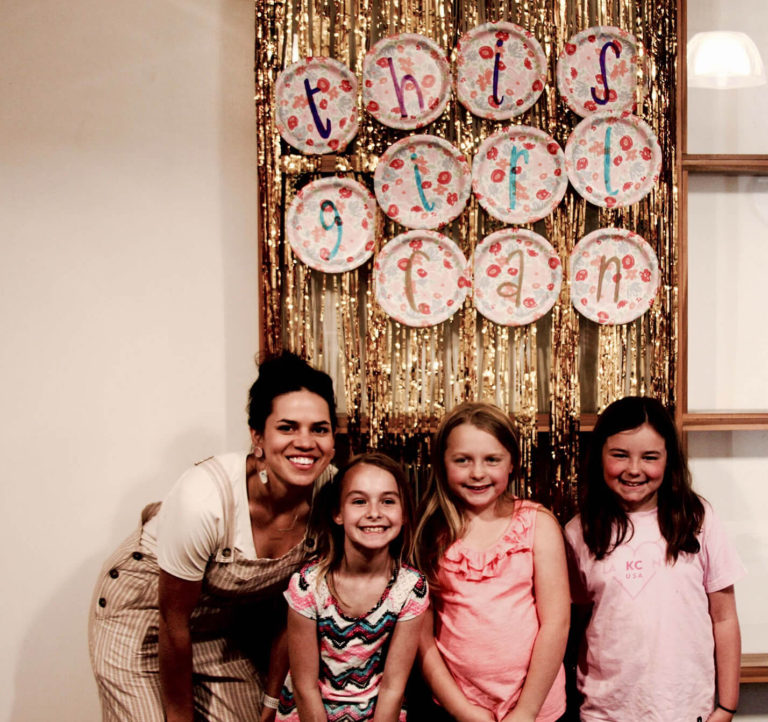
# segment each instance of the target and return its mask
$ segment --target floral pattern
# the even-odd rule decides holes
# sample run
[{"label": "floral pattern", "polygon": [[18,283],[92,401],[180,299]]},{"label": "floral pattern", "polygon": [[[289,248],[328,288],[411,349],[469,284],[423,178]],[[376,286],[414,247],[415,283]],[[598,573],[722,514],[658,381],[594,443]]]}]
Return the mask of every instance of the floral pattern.
[{"label": "floral pattern", "polygon": [[378,303],[387,314],[402,324],[415,327],[426,327],[445,321],[461,307],[471,285],[468,264],[460,249],[451,239],[435,231],[419,230],[407,232],[396,237],[384,246],[374,260],[374,295]]},{"label": "floral pattern", "polygon": [[573,249],[570,260],[571,300],[575,308],[583,315],[599,324],[621,324],[629,322],[643,315],[650,307],[656,295],[659,283],[659,271],[657,257],[650,245],[639,235],[629,230],[614,228],[604,228],[592,232],[579,241]]},{"label": "floral pattern", "polygon": [[565,156],[559,144],[545,132],[529,126],[514,126],[489,136],[480,146],[472,162],[472,188],[481,205],[490,215],[509,224],[528,223],[544,218],[559,204],[565,193],[568,181],[565,166]]},{"label": "floral pattern", "polygon": [[565,152],[567,173],[570,181],[578,193],[593,204],[604,207],[623,207],[637,202],[649,193],[658,180],[662,161],[662,153],[655,135],[649,125],[638,117],[626,112],[608,111],[594,114],[582,120],[572,132],[567,142]]},{"label": "floral pattern", "polygon": [[276,115],[275,121],[278,132],[288,144],[306,154],[340,153],[357,134],[358,126],[357,98],[358,94],[357,78],[346,65],[332,58],[320,57],[310,57],[286,67],[278,77],[275,85]]},{"label": "floral pattern", "polygon": [[363,92],[363,108],[382,124],[396,129],[416,129],[425,126],[441,115],[451,94],[451,76],[450,67],[444,51],[432,40],[421,35],[404,33],[382,39],[369,50],[364,59],[362,76]]},{"label": "floral pattern", "polygon": [[595,112],[610,110],[631,112],[635,109],[639,54],[637,41],[629,32],[615,27],[599,26],[587,29],[575,35],[565,44],[557,62],[557,80],[559,92],[571,110],[581,116],[587,116]]},{"label": "floral pattern", "polygon": [[374,253],[376,201],[370,191],[364,186],[351,178],[339,177],[330,177],[313,181],[302,188],[293,199],[286,216],[286,236],[293,250],[301,261],[311,268],[328,273],[337,273],[351,270],[365,263]]},{"label": "floral pattern", "polygon": [[379,159],[374,175],[374,188],[377,201],[388,217],[409,228],[435,229],[444,225],[457,217],[465,208],[471,189],[471,172],[465,156],[446,140],[432,135],[415,135],[403,139],[390,146]]},{"label": "floral pattern", "polygon": [[562,280],[562,265],[556,252],[546,239],[532,231],[521,229],[503,229],[486,237],[476,248],[473,259],[474,295],[474,305],[486,318],[498,324],[508,326],[520,326],[534,322],[550,310],[558,298]]},{"label": "floral pattern", "polygon": [[547,60],[541,46],[532,33],[514,24],[507,22],[495,22],[477,26],[463,35],[457,44],[457,67],[456,90],[459,101],[473,114],[485,118],[499,120],[508,119],[522,114],[536,102],[543,91],[547,76]]}]

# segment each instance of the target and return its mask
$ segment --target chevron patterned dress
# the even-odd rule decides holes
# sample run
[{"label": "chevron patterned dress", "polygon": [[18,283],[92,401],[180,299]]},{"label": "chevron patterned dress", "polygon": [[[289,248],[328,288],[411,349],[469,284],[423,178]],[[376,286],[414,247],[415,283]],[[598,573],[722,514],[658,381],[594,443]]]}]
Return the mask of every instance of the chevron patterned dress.
[{"label": "chevron patterned dress", "polygon": [[[414,618],[426,610],[429,602],[427,580],[413,568],[403,565],[397,568],[377,604],[364,616],[352,618],[345,615],[331,593],[325,579],[319,579],[316,563],[311,563],[293,575],[285,595],[289,605],[297,612],[317,622],[320,663],[318,683],[329,722],[355,722],[372,719],[391,637],[397,622]],[[277,720],[299,722],[299,716],[294,702],[291,678],[289,673],[280,696]],[[400,722],[406,721],[406,711],[402,709],[399,718]]]}]

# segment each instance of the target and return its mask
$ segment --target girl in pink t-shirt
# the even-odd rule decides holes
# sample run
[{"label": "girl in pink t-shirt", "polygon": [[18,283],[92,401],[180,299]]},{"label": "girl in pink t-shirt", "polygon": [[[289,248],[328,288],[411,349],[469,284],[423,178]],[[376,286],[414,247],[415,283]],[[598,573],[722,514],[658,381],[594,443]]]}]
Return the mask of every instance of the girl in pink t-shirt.
[{"label": "girl in pink t-shirt", "polygon": [[416,532],[416,564],[429,577],[434,624],[424,624],[419,650],[423,675],[438,702],[451,717],[462,722],[555,722],[565,711],[564,672],[562,662],[568,633],[570,604],[564,544],[560,527],[552,514],[537,504],[515,498],[513,487],[518,475],[520,454],[517,438],[509,416],[491,404],[466,402],[456,408],[442,420],[433,444],[432,473]]},{"label": "girl in pink t-shirt", "polygon": [[577,684],[582,696],[580,715],[582,722],[641,720],[648,722],[730,722],[739,700],[740,636],[733,586],[744,570],[710,505],[695,493],[673,421],[661,403],[652,398],[634,396],[615,401],[602,412],[592,433],[580,513],[565,528],[572,555],[572,592],[577,612],[587,620],[585,633],[577,670]]}]

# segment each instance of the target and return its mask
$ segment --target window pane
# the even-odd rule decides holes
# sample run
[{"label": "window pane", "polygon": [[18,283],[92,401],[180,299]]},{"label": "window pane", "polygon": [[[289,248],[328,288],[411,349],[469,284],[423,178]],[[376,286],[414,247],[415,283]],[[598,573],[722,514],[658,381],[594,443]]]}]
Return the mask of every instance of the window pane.
[{"label": "window pane", "polygon": [[[697,154],[764,154],[768,153],[768,136],[764,119],[768,113],[768,84],[757,87],[737,89],[688,88],[688,153]],[[688,41],[698,32],[719,30],[746,32],[755,43],[765,64],[768,59],[768,17],[765,0],[687,0]]]},{"label": "window pane", "polygon": [[736,599],[741,626],[743,653],[766,653],[768,649],[768,616],[765,612],[765,591],[768,586],[768,527],[765,523],[764,512],[768,503],[768,431],[721,432],[707,432],[688,433],[690,464],[695,490],[709,501],[724,524],[731,540],[735,543],[748,574],[736,584]]},{"label": "window pane", "polygon": [[688,314],[688,410],[693,412],[768,411],[768,233],[768,177],[747,176],[690,175],[688,209],[688,263],[689,279]]}]

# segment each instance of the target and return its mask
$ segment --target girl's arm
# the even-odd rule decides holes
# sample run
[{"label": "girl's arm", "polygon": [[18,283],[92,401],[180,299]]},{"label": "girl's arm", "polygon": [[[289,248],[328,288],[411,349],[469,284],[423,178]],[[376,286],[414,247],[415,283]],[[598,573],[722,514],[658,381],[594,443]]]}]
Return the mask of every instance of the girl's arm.
[{"label": "girl's arm", "polygon": [[420,629],[426,614],[422,614],[414,618],[397,622],[393,632],[382,677],[373,718],[373,722],[397,722],[401,709],[406,685],[415,657],[419,642]]},{"label": "girl's arm", "polygon": [[159,575],[159,671],[162,699],[167,722],[193,722],[194,714],[192,680],[192,651],[190,631],[190,616],[199,598],[203,581],[187,581],[160,570]]},{"label": "girl's arm", "polygon": [[327,722],[327,717],[318,684],[320,664],[316,620],[303,616],[290,607],[288,611],[287,630],[288,647],[291,675],[296,705],[301,722]]},{"label": "girl's arm", "polygon": [[540,510],[537,515],[533,546],[534,581],[533,585],[536,608],[540,626],[533,648],[527,675],[519,698],[514,708],[503,718],[502,722],[534,721],[548,694],[563,661],[568,636],[570,617],[570,598],[565,550],[561,528],[555,518],[548,511]]},{"label": "girl's arm", "polygon": [[[741,645],[740,630],[736,608],[734,588],[732,585],[721,590],[708,594],[710,616],[712,620],[714,637],[717,693],[718,702],[729,709],[736,710],[738,704],[741,656]],[[734,716],[717,706],[709,717],[707,722],[728,722]]]},{"label": "girl's arm", "polygon": [[442,707],[459,722],[495,722],[495,715],[490,711],[471,703],[465,696],[455,681],[447,667],[436,645],[434,637],[434,613],[431,606],[426,613],[419,642],[419,656],[423,676]]}]

